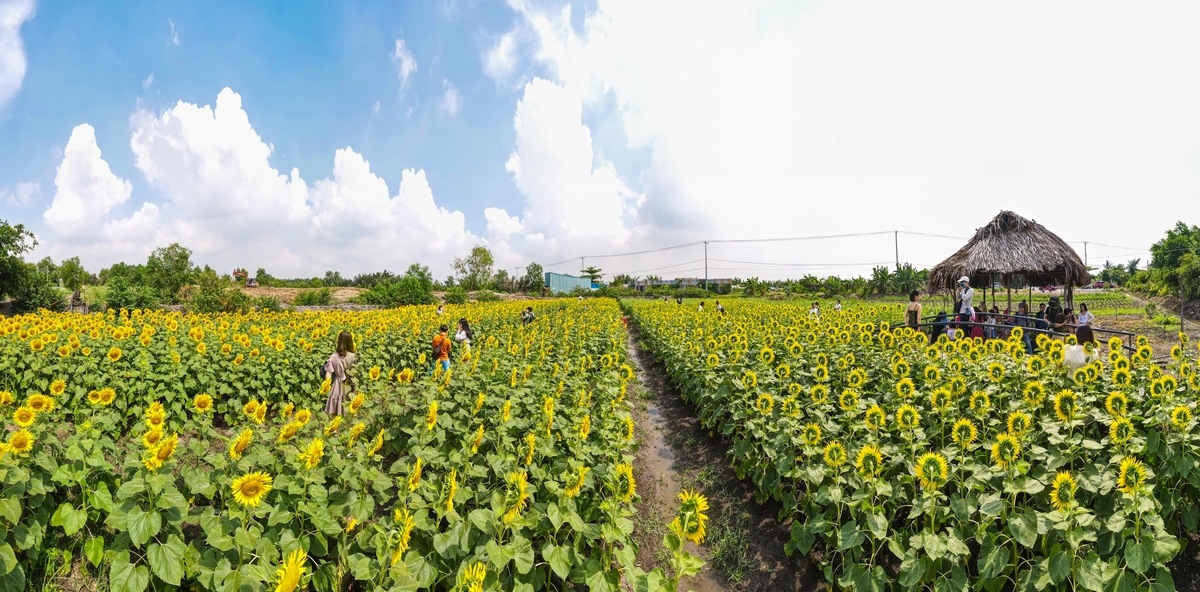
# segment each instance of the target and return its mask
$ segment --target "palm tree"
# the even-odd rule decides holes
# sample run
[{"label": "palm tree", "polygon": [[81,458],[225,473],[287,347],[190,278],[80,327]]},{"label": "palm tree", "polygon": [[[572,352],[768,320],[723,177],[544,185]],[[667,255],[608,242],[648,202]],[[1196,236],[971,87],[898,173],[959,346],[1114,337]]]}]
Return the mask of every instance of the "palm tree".
[{"label": "palm tree", "polygon": [[891,293],[893,286],[893,279],[889,269],[885,266],[880,266],[873,268],[871,277],[868,281],[867,286],[868,296],[870,293],[883,295]]}]

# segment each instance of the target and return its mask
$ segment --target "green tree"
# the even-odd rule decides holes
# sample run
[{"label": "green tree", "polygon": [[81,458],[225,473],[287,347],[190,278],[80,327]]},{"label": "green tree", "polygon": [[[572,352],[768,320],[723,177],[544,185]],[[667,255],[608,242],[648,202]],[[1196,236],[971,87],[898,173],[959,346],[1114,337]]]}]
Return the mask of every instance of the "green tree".
[{"label": "green tree", "polygon": [[471,254],[465,258],[455,258],[453,265],[455,276],[455,284],[469,291],[477,290],[487,287],[492,283],[494,258],[490,250],[480,244],[471,249]]},{"label": "green tree", "polygon": [[53,278],[41,272],[36,265],[27,264],[14,297],[17,310],[23,312],[32,312],[43,308],[54,311],[62,311],[65,307],[65,298],[56,285],[57,281]]},{"label": "green tree", "polygon": [[868,279],[866,288],[867,295],[874,294],[884,295],[892,292],[893,288],[893,281],[892,274],[886,266],[873,267],[871,278]]},{"label": "green tree", "polygon": [[26,265],[22,258],[24,254],[32,250],[38,244],[34,235],[21,224],[11,225],[7,221],[0,220],[0,299],[16,295],[22,280],[26,273]]},{"label": "green tree", "polygon": [[168,246],[155,249],[149,257],[146,264],[145,280],[159,295],[162,300],[173,303],[178,301],[180,288],[192,282],[194,273],[190,250],[175,242]]},{"label": "green tree", "polygon": [[526,268],[526,272],[521,281],[521,286],[523,290],[528,291],[539,292],[544,284],[545,280],[545,276],[543,266],[535,262],[531,262]]},{"label": "green tree", "polygon": [[1151,246],[1151,261],[1149,267],[1151,271],[1155,271],[1166,287],[1186,298],[1196,297],[1200,288],[1200,249],[1200,227],[1187,225],[1180,221],[1175,227],[1167,231],[1166,237]]},{"label": "green tree", "polygon": [[601,278],[603,274],[601,269],[594,266],[590,266],[580,271],[582,277],[586,277],[590,279],[593,283],[598,282]]},{"label": "green tree", "polygon": [[434,278],[428,266],[421,265],[418,263],[413,263],[408,267],[403,276],[405,278],[410,278],[415,281],[422,291],[432,294],[434,286]]},{"label": "green tree", "polygon": [[90,280],[91,276],[82,265],[78,256],[64,260],[58,269],[60,278],[67,289],[73,291],[81,290],[79,289]]},{"label": "green tree", "polygon": [[908,262],[898,266],[893,274],[890,282],[892,290],[898,293],[907,294],[914,290],[918,290],[926,283],[927,277],[927,270],[917,270]]},{"label": "green tree", "polygon": [[45,279],[53,283],[57,283],[60,278],[59,271],[59,266],[54,263],[51,257],[47,256],[42,259],[35,264],[35,271]]}]

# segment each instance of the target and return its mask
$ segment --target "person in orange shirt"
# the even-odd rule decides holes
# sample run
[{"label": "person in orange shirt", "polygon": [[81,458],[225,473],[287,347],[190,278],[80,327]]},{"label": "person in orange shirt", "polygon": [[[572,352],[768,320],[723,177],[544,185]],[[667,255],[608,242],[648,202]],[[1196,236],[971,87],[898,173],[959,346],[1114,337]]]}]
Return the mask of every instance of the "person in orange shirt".
[{"label": "person in orange shirt", "polygon": [[449,370],[450,364],[450,353],[452,342],[448,335],[448,326],[444,324],[439,327],[439,333],[433,339],[432,344],[435,363],[441,365],[443,370]]}]

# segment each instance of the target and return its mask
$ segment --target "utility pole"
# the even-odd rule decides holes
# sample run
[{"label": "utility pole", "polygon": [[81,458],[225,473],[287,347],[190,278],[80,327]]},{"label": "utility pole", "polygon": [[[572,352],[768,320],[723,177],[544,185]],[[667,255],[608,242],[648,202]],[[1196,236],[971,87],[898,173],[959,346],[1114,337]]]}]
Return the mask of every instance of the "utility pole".
[{"label": "utility pole", "polygon": [[1088,265],[1088,254],[1087,250],[1088,244],[1089,241],[1085,241],[1083,242],[1084,248],[1084,252],[1085,258],[1084,256],[1085,269]]},{"label": "utility pole", "polygon": [[708,264],[707,251],[708,241],[704,241],[704,248],[705,270],[705,282],[704,286],[706,291],[708,290]]},{"label": "utility pole", "polygon": [[896,264],[896,268],[899,269],[898,242],[898,230],[894,232],[895,256]]}]

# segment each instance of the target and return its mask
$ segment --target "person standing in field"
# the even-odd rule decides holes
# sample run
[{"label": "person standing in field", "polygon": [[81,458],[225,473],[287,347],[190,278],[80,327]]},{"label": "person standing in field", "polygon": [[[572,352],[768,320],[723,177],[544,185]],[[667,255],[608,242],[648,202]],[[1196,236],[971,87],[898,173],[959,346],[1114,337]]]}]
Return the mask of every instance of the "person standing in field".
[{"label": "person standing in field", "polygon": [[718,299],[716,302],[716,308],[719,313],[723,315],[725,314],[725,309]]},{"label": "person standing in field", "polygon": [[698,306],[698,312],[703,312],[704,306],[704,301],[701,301]]},{"label": "person standing in field", "polygon": [[906,325],[915,330],[918,330],[918,326],[920,322],[921,316],[922,306],[919,300],[920,296],[919,290],[912,290],[909,295],[910,300],[906,309]]},{"label": "person standing in field", "polygon": [[957,294],[962,303],[960,311],[960,315],[969,318],[974,316],[975,312],[973,306],[973,301],[974,291],[970,286],[968,276],[964,276],[959,279],[958,283]]},{"label": "person standing in field", "polygon": [[834,311],[837,312],[841,312],[842,310],[842,304],[840,300],[841,299],[837,299],[835,304],[834,307]]},{"label": "person standing in field", "polygon": [[440,364],[443,370],[449,370],[450,366],[450,354],[452,342],[448,335],[448,326],[444,324],[439,327],[439,332],[433,339],[432,344],[435,367]]},{"label": "person standing in field", "polygon": [[469,354],[471,349],[470,345],[473,337],[473,333],[470,328],[468,320],[465,317],[459,320],[456,333],[454,340],[462,344],[465,353]]},{"label": "person standing in field", "polygon": [[332,416],[343,415],[343,401],[354,386],[350,370],[356,360],[355,347],[351,334],[347,331],[343,331],[338,334],[335,352],[328,359],[323,368],[330,381],[330,391],[325,408],[326,413]]},{"label": "person standing in field", "polygon": [[1080,303],[1079,307],[1080,311],[1077,317],[1076,323],[1080,326],[1089,326],[1093,324],[1095,317],[1090,311],[1086,303]]}]

